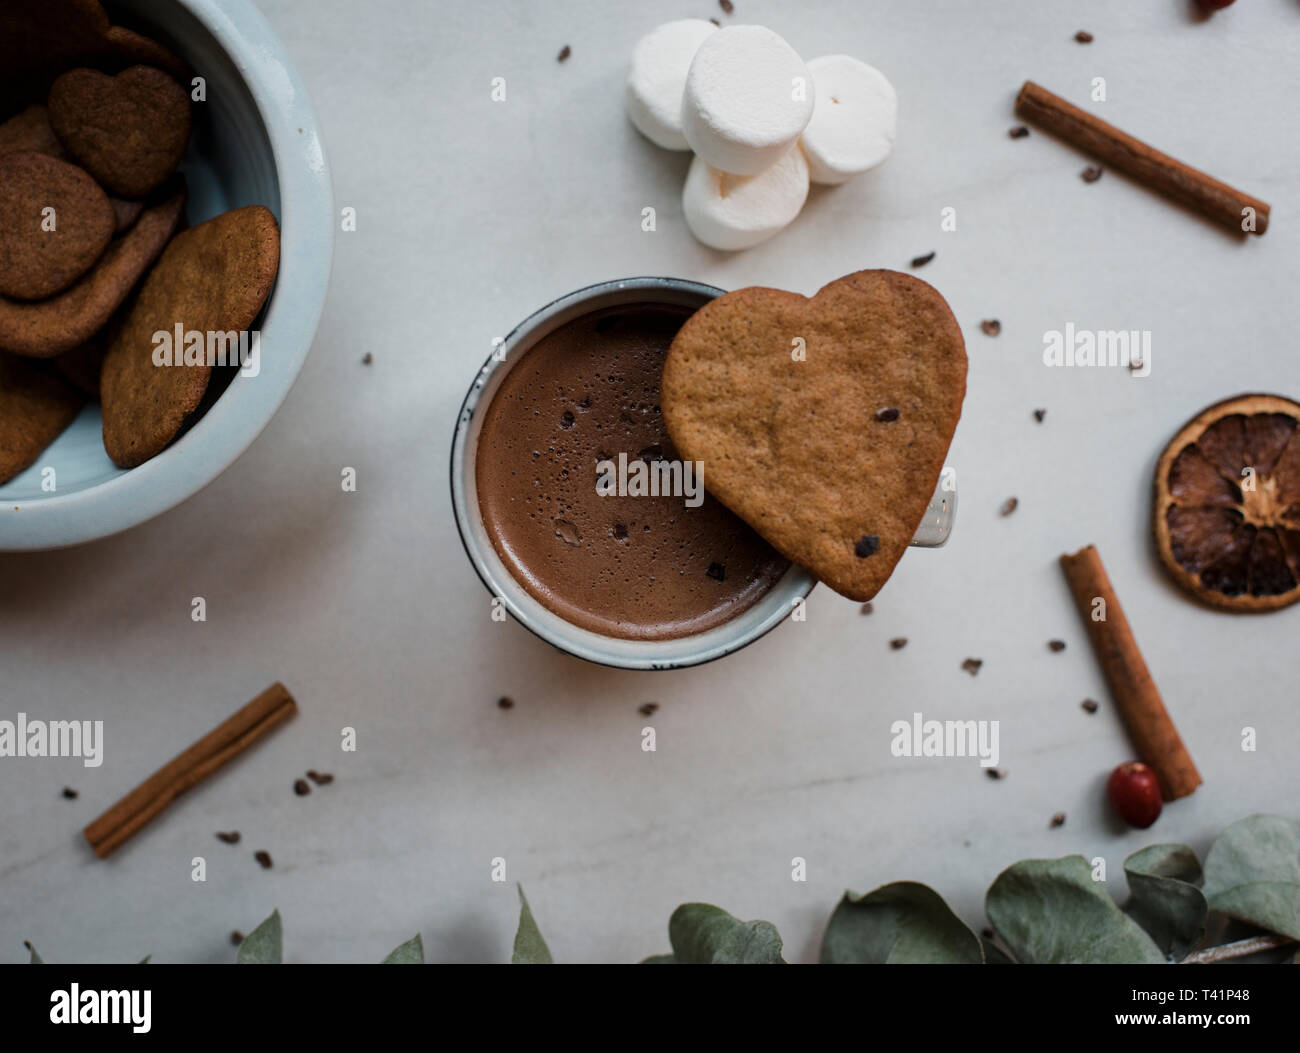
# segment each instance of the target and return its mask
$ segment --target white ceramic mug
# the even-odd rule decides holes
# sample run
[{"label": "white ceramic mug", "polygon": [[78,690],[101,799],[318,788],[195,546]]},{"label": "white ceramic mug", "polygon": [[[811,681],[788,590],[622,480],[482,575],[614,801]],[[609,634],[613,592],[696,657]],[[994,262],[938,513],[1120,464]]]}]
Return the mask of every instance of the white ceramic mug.
[{"label": "white ceramic mug", "polygon": [[[732,619],[700,633],[667,640],[633,640],[607,636],[572,624],[547,608],[523,588],[500,559],[483,524],[477,497],[476,458],[482,413],[513,366],[539,341],[573,319],[606,308],[646,302],[698,308],[725,292],[717,287],[678,278],[640,277],[600,283],[569,293],[535,312],[516,327],[480,369],[459,412],[452,444],[450,472],[452,504],[462,543],[479,577],[512,617],[530,631],[565,652],[596,663],[630,669],[674,669],[699,664],[727,655],[758,639],[792,614],[795,607],[811,590],[817,579],[795,564],[754,605]],[[953,473],[946,469],[912,545],[936,548],[947,541],[955,515],[956,491]]]}]

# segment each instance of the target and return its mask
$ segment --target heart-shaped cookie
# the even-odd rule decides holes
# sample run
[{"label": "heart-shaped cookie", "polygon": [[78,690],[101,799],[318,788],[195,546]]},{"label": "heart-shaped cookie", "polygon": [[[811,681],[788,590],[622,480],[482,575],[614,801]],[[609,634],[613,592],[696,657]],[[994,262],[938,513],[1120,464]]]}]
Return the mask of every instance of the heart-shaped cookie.
[{"label": "heart-shaped cookie", "polygon": [[32,104],[0,125],[0,155],[30,151],[44,154],[60,160],[67,160],[67,154],[49,124],[46,107],[42,104]]},{"label": "heart-shaped cookie", "polygon": [[160,69],[136,65],[113,77],[89,68],[72,69],[54,80],[47,104],[50,123],[68,152],[108,190],[126,197],[142,198],[158,187],[178,165],[186,149],[191,129],[189,97],[180,85]]},{"label": "heart-shaped cookie", "polygon": [[60,292],[83,275],[103,253],[113,235],[117,219],[108,196],[82,168],[37,152],[17,152],[0,156],[0,295],[34,301]]},{"label": "heart-shaped cookie", "polygon": [[874,269],[850,274],[825,286],[812,298],[774,289],[744,288],[715,299],[692,316],[674,339],[663,372],[661,406],[670,435],[684,459],[703,462],[705,487],[785,556],[807,568],[837,592],[861,602],[873,597],[889,576],[916,531],[935,490],[958,419],[965,390],[966,358],[961,330],[942,296],[926,283],[903,273]]},{"label": "heart-shaped cookie", "polygon": [[[68,154],[49,124],[47,110],[43,104],[33,104],[0,125],[0,155],[23,151],[31,151],[48,155],[59,160],[68,160]],[[132,226],[143,210],[144,202],[140,200],[109,196],[115,216],[115,234],[121,234]]]},{"label": "heart-shaped cookie", "polygon": [[99,0],[0,0],[0,99],[47,94],[50,79],[71,66],[91,65],[115,72],[129,66],[142,65],[158,67],[183,82],[192,74],[187,64],[163,45],[126,27],[112,25]]},{"label": "heart-shaped cookie", "polygon": [[126,231],[136,222],[143,210],[145,203],[138,200],[115,197],[110,197],[110,203],[113,210],[115,222],[115,233],[120,234]]},{"label": "heart-shaped cookie", "polygon": [[157,42],[131,30],[120,26],[111,26],[103,37],[108,57],[121,66],[145,65],[158,67],[180,81],[188,80],[190,71],[183,60]]},{"label": "heart-shaped cookie", "polygon": [[[268,296],[279,266],[279,227],[273,214],[263,206],[249,206],[224,213],[176,235],[151,271],[111,337],[101,373],[104,442],[108,455],[121,468],[135,467],[161,452],[176,436],[202,401],[214,368],[207,353],[221,349],[227,365],[239,351],[238,333],[249,330]],[[157,363],[158,333],[171,335],[179,329],[184,342],[171,344],[175,358],[164,364]],[[190,343],[196,333],[201,355]]]},{"label": "heart-shaped cookie", "polygon": [[178,175],[179,190],[145,209],[129,232],[111,242],[96,264],[80,279],[60,293],[40,301],[22,302],[0,296],[0,349],[40,359],[71,350],[90,339],[112,316],[143,274],[164,249],[183,216],[186,194]]},{"label": "heart-shaped cookie", "polygon": [[86,400],[46,364],[0,353],[0,484],[5,483],[34,463],[41,453],[74,419]]}]

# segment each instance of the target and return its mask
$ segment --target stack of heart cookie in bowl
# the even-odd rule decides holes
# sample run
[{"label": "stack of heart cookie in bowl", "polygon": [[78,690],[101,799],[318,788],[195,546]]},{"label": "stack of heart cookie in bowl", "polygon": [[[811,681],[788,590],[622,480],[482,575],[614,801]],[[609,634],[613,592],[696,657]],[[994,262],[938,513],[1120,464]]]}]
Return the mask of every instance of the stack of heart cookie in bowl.
[{"label": "stack of heart cookie in bowl", "polygon": [[32,465],[91,399],[102,401],[104,448],[117,467],[133,468],[162,452],[201,412],[216,367],[240,363],[236,357],[271,290],[279,264],[279,229],[273,213],[259,205],[234,209],[187,230],[185,180],[179,169],[190,141],[194,107],[205,102],[203,81],[163,45],[111,23],[97,0],[6,0],[0,16],[0,365],[0,485]]},{"label": "stack of heart cookie in bowl", "polygon": [[626,104],[629,117],[639,131],[662,148],[695,152],[683,190],[683,214],[694,236],[709,247],[732,251],[752,247],[773,236],[797,217],[807,199],[811,183],[838,185],[877,166],[889,156],[895,139],[897,100],[892,84],[878,70],[848,55],[828,55],[806,63],[782,37],[760,25],[719,27],[707,20],[687,19],[661,25],[636,43],[626,84]]}]

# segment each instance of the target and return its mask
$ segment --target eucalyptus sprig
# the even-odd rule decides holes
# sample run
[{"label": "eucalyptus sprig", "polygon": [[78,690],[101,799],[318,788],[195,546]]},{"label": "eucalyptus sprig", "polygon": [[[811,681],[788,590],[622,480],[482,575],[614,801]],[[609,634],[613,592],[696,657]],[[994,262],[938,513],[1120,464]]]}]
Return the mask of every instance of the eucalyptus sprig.
[{"label": "eucalyptus sprig", "polygon": [[[915,963],[1007,964],[1217,962],[1273,951],[1277,961],[1300,962],[1300,824],[1279,816],[1255,815],[1230,825],[1210,848],[1203,868],[1192,849],[1180,844],[1154,844],[1125,858],[1124,869],[1130,895],[1122,910],[1110,897],[1099,874],[1083,856],[1017,862],[1001,872],[988,890],[984,906],[993,932],[976,935],[931,887],[913,881],[892,882],[863,895],[847,891],[828,919],[819,957],[822,963],[910,964]],[[742,921],[713,904],[687,903],[674,910],[667,929],[672,952],[644,959],[650,964],[783,964],[781,936],[767,921]],[[276,910],[239,945],[235,960],[241,964],[274,964],[282,962],[282,923]],[[554,961],[520,885],[520,915],[511,958],[514,964],[550,964]],[[421,964],[426,958],[419,933],[389,954],[383,964]],[[1224,931],[1227,922],[1260,930],[1245,938],[1216,943],[1207,934]],[[42,963],[33,945],[25,941],[32,963]]]}]

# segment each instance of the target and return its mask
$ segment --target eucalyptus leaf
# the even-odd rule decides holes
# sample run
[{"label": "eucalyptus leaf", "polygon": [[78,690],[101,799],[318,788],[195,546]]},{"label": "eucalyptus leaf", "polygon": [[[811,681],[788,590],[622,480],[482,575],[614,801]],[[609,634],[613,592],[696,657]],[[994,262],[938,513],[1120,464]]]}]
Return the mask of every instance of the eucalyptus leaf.
[{"label": "eucalyptus leaf", "polygon": [[1011,958],[998,946],[990,940],[980,936],[980,942],[986,964],[1015,964]]},{"label": "eucalyptus leaf", "polygon": [[535,921],[521,884],[518,889],[521,906],[519,922],[513,949],[512,964],[553,964],[553,959]]},{"label": "eucalyptus leaf", "polygon": [[24,946],[30,953],[29,964],[45,964],[43,960],[39,955],[31,942],[24,940]]},{"label": "eucalyptus leaf", "polygon": [[1078,855],[1052,860],[1027,860],[1011,865],[998,876],[986,895],[986,912],[995,929],[1015,957],[1022,964],[1053,963],[1163,963],[1167,957],[1141,927],[1118,908],[1101,884],[1093,880],[1087,860]]},{"label": "eucalyptus leaf", "polygon": [[864,896],[847,891],[829,919],[822,943],[820,961],[825,964],[978,964],[984,961],[978,938],[951,910],[939,894],[924,884],[908,881],[885,884]]},{"label": "eucalyptus leaf", "polygon": [[1170,958],[1179,962],[1204,941],[1208,918],[1208,904],[1199,887],[1202,877],[1201,867],[1194,852],[1183,844],[1156,844],[1134,853],[1124,859],[1124,868],[1131,895],[1125,909],[1126,913],[1143,928]]},{"label": "eucalyptus leaf", "polygon": [[381,964],[424,964],[424,953],[421,936],[418,932],[413,938],[405,942],[395,949],[385,958]]},{"label": "eucalyptus leaf", "polygon": [[1243,922],[1300,940],[1300,825],[1281,816],[1255,815],[1232,824],[1217,839],[1207,856],[1204,871],[1204,893],[1211,909]]},{"label": "eucalyptus leaf", "polygon": [[782,940],[774,927],[766,921],[741,921],[718,907],[701,903],[689,903],[678,906],[669,920],[669,935],[675,961],[684,964],[782,964]]},{"label": "eucalyptus leaf", "polygon": [[150,963],[152,955],[151,954],[145,956],[138,964],[142,965]]},{"label": "eucalyptus leaf", "polygon": [[236,964],[280,964],[282,960],[282,923],[277,909],[272,914],[247,935],[238,947],[236,960]]},{"label": "eucalyptus leaf", "polygon": [[642,960],[641,964],[677,964],[675,956],[671,954],[666,954],[662,955],[657,955],[648,957]]}]

